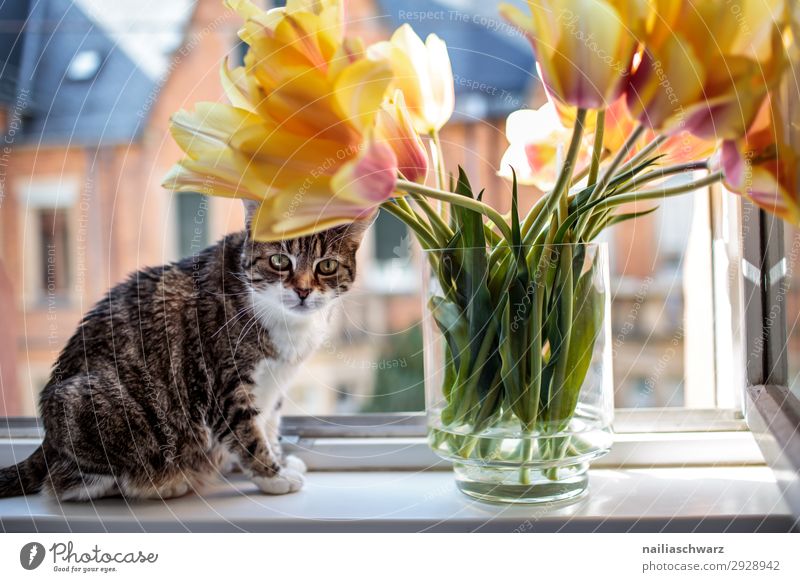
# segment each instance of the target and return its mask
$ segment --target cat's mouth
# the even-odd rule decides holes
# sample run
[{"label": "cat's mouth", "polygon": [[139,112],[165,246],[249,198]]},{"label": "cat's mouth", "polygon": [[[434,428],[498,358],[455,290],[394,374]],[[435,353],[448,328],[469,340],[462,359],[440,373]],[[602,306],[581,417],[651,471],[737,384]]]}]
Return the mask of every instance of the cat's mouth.
[{"label": "cat's mouth", "polygon": [[299,302],[293,305],[294,306],[289,307],[290,311],[301,313],[306,313],[314,311],[319,307],[316,303]]}]

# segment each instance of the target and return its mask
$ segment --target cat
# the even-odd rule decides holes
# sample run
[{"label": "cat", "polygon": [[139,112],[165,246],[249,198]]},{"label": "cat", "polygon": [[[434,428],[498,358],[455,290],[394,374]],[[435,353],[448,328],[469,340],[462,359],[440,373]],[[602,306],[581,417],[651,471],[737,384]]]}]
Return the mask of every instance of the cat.
[{"label": "cat", "polygon": [[87,314],[59,356],[39,400],[45,435],[42,444],[28,459],[0,471],[0,497],[31,494],[41,490],[63,501],[119,496],[130,499],[170,498],[201,490],[234,460],[261,491],[270,494],[294,493],[304,485],[305,464],[297,457],[283,455],[279,438],[280,410],[284,393],[294,373],[325,338],[334,304],[352,286],[356,273],[356,254],[370,220],[361,220],[309,236],[281,242],[256,242],[249,236],[253,205],[246,205],[248,227],[189,258],[157,268],[145,268],[115,287]]}]

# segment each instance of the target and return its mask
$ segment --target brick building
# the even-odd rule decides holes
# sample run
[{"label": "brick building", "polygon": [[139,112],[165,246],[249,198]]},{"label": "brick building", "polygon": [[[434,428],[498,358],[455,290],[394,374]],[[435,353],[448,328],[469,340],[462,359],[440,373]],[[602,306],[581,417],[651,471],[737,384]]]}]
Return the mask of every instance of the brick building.
[{"label": "brick building", "polygon": [[[188,195],[172,196],[160,187],[162,176],[182,154],[167,132],[170,113],[201,100],[223,100],[217,69],[224,57],[241,58],[236,32],[241,22],[217,0],[119,0],[112,4],[98,0],[25,0],[0,5],[0,49],[7,56],[0,77],[0,230],[0,396],[0,415],[34,414],[37,394],[47,379],[52,362],[82,316],[105,291],[140,266],[158,264],[184,256],[242,225],[239,202]],[[352,0],[347,2],[348,25],[370,40],[384,37],[392,28],[409,21],[422,37],[436,31],[450,46],[457,93],[457,114],[442,136],[447,160],[465,167],[472,181],[487,188],[486,200],[505,212],[510,206],[510,186],[495,174],[505,146],[504,119],[513,109],[542,102],[528,43],[500,20],[492,3]],[[342,335],[305,370],[293,411],[317,413],[363,409],[378,380],[364,370],[376,370],[392,338],[413,327],[421,312],[417,269],[402,226],[382,217],[362,252],[362,280],[341,324]],[[651,216],[616,231],[612,239],[621,310],[614,319],[622,322],[630,313],[642,280],[653,275],[658,283],[647,288],[647,317],[635,321],[641,337],[619,352],[618,380],[643,383],[653,366],[640,340],[650,338],[652,351],[675,336],[682,313],[678,260],[686,243],[688,205],[674,207],[670,218]],[[677,359],[667,379],[659,379],[664,393],[623,394],[626,404],[666,404],[682,379],[683,369]],[[525,190],[522,197],[531,204],[538,193]]]}]

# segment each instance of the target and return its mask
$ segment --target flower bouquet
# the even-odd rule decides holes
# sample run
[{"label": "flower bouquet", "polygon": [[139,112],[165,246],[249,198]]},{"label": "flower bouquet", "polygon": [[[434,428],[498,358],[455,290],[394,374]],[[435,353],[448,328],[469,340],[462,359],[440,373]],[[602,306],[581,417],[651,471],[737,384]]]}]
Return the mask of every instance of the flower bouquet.
[{"label": "flower bouquet", "polygon": [[[453,77],[445,44],[433,34],[424,42],[405,24],[388,39],[369,46],[348,33],[342,3],[332,0],[290,0],[285,7],[264,12],[246,0],[227,1],[246,20],[239,36],[249,47],[242,67],[222,66],[222,83],[231,104],[202,103],[173,117],[172,132],[187,155],[164,181],[172,189],[248,199],[258,203],[251,234],[260,241],[292,238],[371,216],[380,206],[413,230],[427,260],[425,344],[429,439],[434,451],[453,462],[460,489],[484,500],[536,502],[573,498],[586,491],[588,463],[611,446],[612,391],[610,377],[608,272],[604,246],[595,240],[604,229],[655,210],[624,211],[630,203],[657,200],[698,190],[720,181],[768,211],[798,224],[797,159],[783,140],[783,120],[774,96],[793,48],[788,3],[745,0],[733,5],[715,1],[537,0],[526,11],[504,4],[500,12],[530,39],[549,102],[540,109],[514,112],[508,122],[509,148],[499,171],[510,179],[511,212],[504,215],[485,202],[462,169],[447,168],[438,134],[454,110]],[[532,183],[545,191],[537,200],[521,200],[518,185]],[[678,173],[690,176],[680,186],[668,181]]]}]

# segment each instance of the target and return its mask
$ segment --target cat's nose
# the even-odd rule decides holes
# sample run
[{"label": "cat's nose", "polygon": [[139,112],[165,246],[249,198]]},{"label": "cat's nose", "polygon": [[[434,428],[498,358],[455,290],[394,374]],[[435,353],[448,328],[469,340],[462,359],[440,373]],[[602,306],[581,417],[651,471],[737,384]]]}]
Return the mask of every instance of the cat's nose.
[{"label": "cat's nose", "polygon": [[296,293],[301,300],[305,300],[310,294],[311,293],[311,289],[305,288],[296,288],[294,289]]}]

